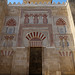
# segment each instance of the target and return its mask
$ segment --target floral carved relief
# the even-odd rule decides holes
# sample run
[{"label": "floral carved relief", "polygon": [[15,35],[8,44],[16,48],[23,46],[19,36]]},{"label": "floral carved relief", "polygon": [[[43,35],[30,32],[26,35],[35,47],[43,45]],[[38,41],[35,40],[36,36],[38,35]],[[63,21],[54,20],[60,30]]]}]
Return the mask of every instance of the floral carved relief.
[{"label": "floral carved relief", "polygon": [[60,18],[56,21],[56,25],[66,25],[66,22],[61,18]]},{"label": "floral carved relief", "polygon": [[12,18],[8,20],[6,24],[6,26],[16,26],[16,20]]}]

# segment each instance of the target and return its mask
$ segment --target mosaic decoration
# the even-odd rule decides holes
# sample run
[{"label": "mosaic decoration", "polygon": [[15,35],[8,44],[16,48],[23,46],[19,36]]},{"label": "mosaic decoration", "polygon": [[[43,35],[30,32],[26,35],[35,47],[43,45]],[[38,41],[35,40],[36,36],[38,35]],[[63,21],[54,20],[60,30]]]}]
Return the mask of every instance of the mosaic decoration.
[{"label": "mosaic decoration", "polygon": [[30,14],[25,14],[25,19],[24,23],[27,24],[47,24],[48,22],[47,15],[45,14],[41,15],[43,14],[32,14],[28,15]]},{"label": "mosaic decoration", "polygon": [[61,18],[60,18],[56,21],[56,25],[66,25],[66,22]]},{"label": "mosaic decoration", "polygon": [[8,20],[6,24],[6,26],[16,26],[16,20],[12,18]]}]

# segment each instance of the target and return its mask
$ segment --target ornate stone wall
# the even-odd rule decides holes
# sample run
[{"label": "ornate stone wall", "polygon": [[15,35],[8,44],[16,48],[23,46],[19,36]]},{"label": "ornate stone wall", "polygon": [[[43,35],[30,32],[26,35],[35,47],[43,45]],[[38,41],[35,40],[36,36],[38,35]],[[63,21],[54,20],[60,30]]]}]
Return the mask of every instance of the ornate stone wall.
[{"label": "ornate stone wall", "polygon": [[[22,75],[28,75],[29,73],[29,62],[30,58],[29,60],[30,54],[30,49],[28,48],[23,48],[25,47],[21,48],[17,47],[19,48],[7,48],[0,50],[0,74],[4,75],[3,74],[11,75],[15,74],[13,75],[19,75],[17,74]],[[45,75],[47,71],[47,74],[56,75],[56,71],[67,72],[74,72],[74,64],[73,59],[72,55],[73,57],[73,52],[68,50],[63,51],[61,50],[55,50],[55,48],[43,48],[42,51],[42,74]]]},{"label": "ornate stone wall", "polygon": [[[0,9],[1,13],[3,12],[2,16],[1,14],[1,19],[2,21],[3,20],[4,24],[2,23],[0,24],[3,25],[4,25],[1,32],[2,33],[0,42],[0,74],[17,75],[28,75],[29,73],[29,65],[30,47],[42,47],[42,71],[43,75],[49,75],[47,74],[54,75],[58,75],[65,74],[65,72],[74,72],[75,52],[73,51],[74,49],[74,24],[72,18],[71,10],[70,9],[69,4],[62,4],[58,3],[57,6],[55,3],[50,5],[50,2],[49,4],[43,3],[45,4],[38,3],[40,4],[34,3],[36,4],[23,4],[21,5],[20,3],[16,4],[15,3],[13,4],[10,3],[8,6],[8,15],[5,16],[5,12],[7,9],[4,11],[1,9],[5,6],[0,5],[2,6]],[[4,3],[2,0],[1,3]],[[73,30],[72,28],[73,26]],[[71,12],[68,12],[69,11]],[[3,22],[1,21],[0,22]]]}]

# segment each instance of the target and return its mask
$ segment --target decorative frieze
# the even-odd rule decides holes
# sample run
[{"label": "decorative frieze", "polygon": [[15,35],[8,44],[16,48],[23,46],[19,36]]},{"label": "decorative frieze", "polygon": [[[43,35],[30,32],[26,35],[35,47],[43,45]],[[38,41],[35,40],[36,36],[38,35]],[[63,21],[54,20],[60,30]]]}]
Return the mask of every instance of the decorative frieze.
[{"label": "decorative frieze", "polygon": [[29,6],[27,5],[32,6],[36,6],[36,5],[40,6],[38,5],[43,6],[55,6],[53,5],[58,6],[60,6],[58,5],[62,6],[67,4],[63,2],[62,5],[59,1],[57,4],[53,2],[52,4],[49,2],[46,3],[46,2],[41,3],[43,2],[36,3],[38,2],[32,3],[34,2],[27,2],[26,4],[24,3],[21,4],[19,1],[16,5],[15,1],[12,5],[11,1],[8,5],[11,6]]},{"label": "decorative frieze", "polygon": [[14,36],[15,35],[6,35],[3,37],[7,40],[13,40]]},{"label": "decorative frieze", "polygon": [[30,41],[30,47],[42,47],[42,41]]},{"label": "decorative frieze", "polygon": [[48,19],[46,14],[25,14],[25,18],[24,23],[27,24],[48,24]]}]

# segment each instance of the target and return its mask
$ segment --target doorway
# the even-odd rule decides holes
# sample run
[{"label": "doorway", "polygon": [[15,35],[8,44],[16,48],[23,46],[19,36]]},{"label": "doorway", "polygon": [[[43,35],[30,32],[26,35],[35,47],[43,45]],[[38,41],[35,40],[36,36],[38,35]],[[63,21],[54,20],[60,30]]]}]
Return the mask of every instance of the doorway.
[{"label": "doorway", "polygon": [[30,59],[29,64],[29,75],[42,75],[42,47],[30,47],[30,57],[29,61]]}]

